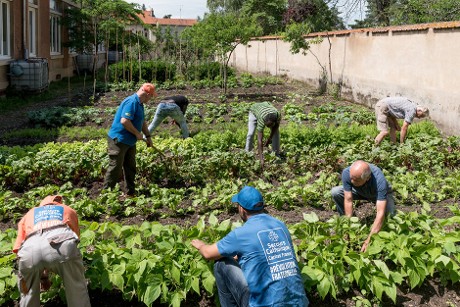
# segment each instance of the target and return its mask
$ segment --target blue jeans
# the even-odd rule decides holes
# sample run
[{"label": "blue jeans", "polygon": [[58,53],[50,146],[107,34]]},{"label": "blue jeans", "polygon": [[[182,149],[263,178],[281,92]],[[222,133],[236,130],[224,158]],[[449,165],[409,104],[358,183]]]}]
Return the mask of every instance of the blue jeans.
[{"label": "blue jeans", "polygon": [[148,128],[148,129],[151,134],[161,123],[168,116],[174,119],[180,126],[183,138],[189,137],[189,132],[184,115],[178,105],[174,103],[167,103],[163,102],[158,105],[154,118]]},{"label": "blue jeans", "polygon": [[240,307],[245,307],[249,306],[249,290],[247,282],[239,265],[233,258],[225,257],[215,262],[214,267],[214,274],[216,281],[220,303],[222,307],[231,307],[235,306]]},{"label": "blue jeans", "polygon": [[[257,123],[257,119],[253,113],[249,112],[248,126],[248,130],[245,148],[245,151],[250,152],[253,150],[254,144],[254,137],[256,129]],[[274,134],[272,138],[272,150],[277,154],[279,154],[280,150],[280,137],[279,128]]]},{"label": "blue jeans", "polygon": [[[338,211],[340,215],[345,215],[344,206],[344,191],[343,186],[337,186],[332,188],[331,192],[333,200],[335,203]],[[387,214],[394,215],[395,213],[395,203],[392,189],[390,187],[388,193],[387,193],[385,213]],[[369,199],[364,197],[357,193],[357,191],[352,187],[352,194],[353,200],[367,200],[375,203],[376,200]]]}]

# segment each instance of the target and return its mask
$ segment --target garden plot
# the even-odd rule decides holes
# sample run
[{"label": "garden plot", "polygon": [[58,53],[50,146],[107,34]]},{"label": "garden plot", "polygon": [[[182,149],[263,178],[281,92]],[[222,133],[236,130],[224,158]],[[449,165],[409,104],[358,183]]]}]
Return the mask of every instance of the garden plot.
[{"label": "garden plot", "polygon": [[[137,198],[120,200],[120,190],[102,191],[101,187],[107,163],[105,135],[119,101],[132,92],[108,92],[99,100],[82,107],[69,104],[59,106],[59,116],[69,118],[60,125],[48,119],[56,109],[32,110],[34,118],[2,134],[0,153],[0,214],[2,231],[0,235],[0,288],[5,289],[0,302],[11,305],[18,296],[12,270],[11,240],[15,237],[15,222],[45,195],[59,193],[77,210],[82,221],[81,249],[84,257],[93,305],[101,306],[137,306],[148,305],[215,306],[216,291],[212,274],[212,264],[202,259],[190,245],[190,239],[199,238],[209,242],[217,240],[241,223],[229,198],[247,183],[261,190],[267,202],[269,213],[287,222],[298,249],[298,256],[308,295],[313,306],[354,305],[459,306],[460,212],[458,204],[460,179],[460,146],[458,137],[444,138],[433,124],[425,121],[410,126],[407,144],[395,146],[385,142],[377,148],[372,144],[376,131],[373,112],[363,107],[344,102],[328,96],[316,96],[301,84],[287,83],[261,87],[237,88],[223,101],[218,90],[207,89],[159,90],[159,98],[174,94],[185,94],[191,101],[187,117],[193,138],[179,139],[179,129],[164,122],[153,134],[154,144],[165,156],[138,143]],[[360,244],[366,237],[375,214],[373,204],[364,203],[357,206],[354,219],[339,218],[333,208],[329,190],[340,182],[340,171],[358,158],[380,166],[394,187],[399,212],[395,218],[387,222],[366,253],[359,253]],[[282,159],[267,152],[263,169],[255,155],[244,152],[248,108],[252,102],[270,101],[282,112],[281,137]],[[52,290],[42,296],[47,306],[60,305],[60,278],[54,275]],[[149,119],[154,115],[155,103],[146,108]],[[42,117],[56,126],[49,126]]]}]

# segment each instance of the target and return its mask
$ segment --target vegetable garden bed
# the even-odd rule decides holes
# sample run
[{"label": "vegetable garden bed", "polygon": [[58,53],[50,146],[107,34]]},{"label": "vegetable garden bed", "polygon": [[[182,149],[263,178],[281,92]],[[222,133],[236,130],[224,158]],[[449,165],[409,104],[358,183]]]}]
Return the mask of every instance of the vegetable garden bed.
[{"label": "vegetable garden bed", "polygon": [[[138,143],[138,198],[120,199],[120,190],[100,191],[107,163],[105,135],[120,101],[133,92],[107,92],[98,101],[53,101],[48,108],[29,107],[28,112],[16,110],[4,116],[17,119],[3,122],[0,152],[0,281],[1,303],[13,306],[18,294],[12,272],[13,256],[10,252],[17,222],[24,213],[46,195],[58,193],[79,213],[82,229],[81,248],[86,266],[93,306],[139,306],[146,305],[216,306],[212,264],[204,260],[190,245],[190,240],[198,237],[208,242],[216,241],[240,223],[230,197],[246,184],[254,185],[262,191],[268,205],[268,212],[287,222],[295,241],[308,295],[313,306],[393,306],[460,306],[460,210],[458,205],[460,180],[460,143],[458,137],[443,137],[432,123],[425,121],[411,125],[406,145],[396,146],[385,142],[377,149],[372,143],[376,132],[373,112],[369,109],[327,96],[317,96],[302,84],[285,82],[237,88],[223,101],[219,89],[199,89],[159,90],[159,98],[178,93],[188,96],[191,103],[187,115],[192,138],[181,141],[179,128],[163,123],[154,133],[154,144],[165,156]],[[335,214],[329,190],[340,183],[340,171],[357,159],[363,159],[381,167],[395,191],[398,215],[387,222],[366,253],[359,253],[360,244],[366,237],[375,215],[374,205],[367,203],[357,205],[353,219],[340,218]],[[282,111],[281,139],[282,159],[267,153],[265,168],[261,168],[255,155],[244,152],[249,103],[269,100]],[[63,292],[59,277],[54,276],[52,290],[42,295],[46,306],[60,306]],[[155,103],[146,107],[147,119],[153,118]]]}]

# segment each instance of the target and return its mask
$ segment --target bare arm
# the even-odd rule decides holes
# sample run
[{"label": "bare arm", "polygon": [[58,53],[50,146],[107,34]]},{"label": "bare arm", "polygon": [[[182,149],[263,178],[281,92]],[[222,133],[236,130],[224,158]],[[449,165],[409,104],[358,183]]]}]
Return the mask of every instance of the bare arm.
[{"label": "bare arm", "polygon": [[370,233],[368,237],[364,242],[361,249],[361,253],[366,251],[372,235],[377,233],[381,230],[385,217],[386,200],[378,200],[376,204],[377,210],[376,217],[371,228],[371,229]]},{"label": "bare arm", "polygon": [[404,122],[402,128],[401,126],[400,138],[400,142],[401,144],[404,143],[407,133],[408,128],[410,124],[411,123],[409,123],[405,121]]},{"label": "bare arm", "polygon": [[344,191],[344,208],[345,214],[347,217],[351,217],[353,213],[353,201],[352,192],[350,191]]},{"label": "bare arm", "polygon": [[[134,126],[131,121],[131,120],[125,118],[121,118],[121,120],[120,121],[124,128],[128,131],[134,135],[135,135],[137,140],[141,140],[143,139],[142,135]],[[144,123],[145,125],[145,122]],[[144,127],[143,128],[144,130]],[[147,130],[148,132],[148,129]]]},{"label": "bare arm", "polygon": [[221,258],[222,257],[219,252],[216,243],[209,245],[200,240],[196,239],[195,239],[191,241],[191,243],[200,253],[205,259],[210,260],[216,260]]},{"label": "bare arm", "polygon": [[180,124],[175,120],[174,119],[171,121],[171,125],[175,125],[174,124],[180,128]]},{"label": "bare arm", "polygon": [[269,137],[266,141],[265,143],[265,147],[268,146],[272,139],[274,134],[278,131],[279,127],[279,123],[276,123],[275,126],[272,127],[271,130]]},{"label": "bare arm", "polygon": [[188,106],[188,104],[185,104],[181,110],[184,116],[185,116],[186,111]]},{"label": "bare arm", "polygon": [[258,153],[261,160],[263,160],[263,131],[259,131],[257,132],[258,146]]},{"label": "bare arm", "polygon": [[146,121],[144,121],[142,127],[142,131],[146,137],[146,138],[147,147],[152,147],[153,144],[152,143],[150,132],[148,128],[148,126]]}]

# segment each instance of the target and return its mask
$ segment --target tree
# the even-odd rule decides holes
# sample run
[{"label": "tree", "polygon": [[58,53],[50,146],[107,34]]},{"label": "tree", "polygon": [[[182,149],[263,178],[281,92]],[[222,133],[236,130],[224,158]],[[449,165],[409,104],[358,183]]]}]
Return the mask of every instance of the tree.
[{"label": "tree", "polygon": [[251,16],[255,18],[256,22],[262,27],[263,30],[262,35],[274,34],[283,29],[282,17],[286,10],[287,4],[287,0],[246,0],[243,5],[241,10],[242,14],[243,14],[249,17]]},{"label": "tree", "polygon": [[211,14],[216,13],[237,13],[240,11],[243,6],[244,0],[207,0],[207,6]]},{"label": "tree", "polygon": [[283,17],[283,21],[286,26],[292,23],[308,23],[311,31],[316,32],[337,29],[345,29],[342,19],[339,16],[338,10],[334,7],[330,8],[324,0],[288,0],[288,7]]},{"label": "tree", "polygon": [[460,20],[460,1],[456,0],[399,0],[390,7],[388,11],[391,20],[390,24],[393,25],[414,24],[421,23],[436,22]]},{"label": "tree", "polygon": [[390,26],[390,19],[389,11],[390,7],[396,0],[373,0],[368,2],[367,7],[367,18],[371,20],[370,24],[374,26]]},{"label": "tree", "polygon": [[460,1],[456,0],[366,0],[353,0],[351,6],[362,6],[365,2],[367,7],[366,16],[364,20],[355,21],[355,24],[350,26],[353,28],[382,26],[399,25],[458,20],[460,19]]},{"label": "tree", "polygon": [[321,64],[318,58],[310,49],[312,44],[318,44],[322,42],[322,38],[318,38],[308,40],[304,37],[312,31],[308,23],[291,23],[286,29],[282,37],[283,41],[290,42],[290,52],[293,54],[297,54],[301,52],[303,55],[307,55],[309,51],[316,59],[318,63],[321,68],[323,73],[326,73],[326,69],[325,65]]},{"label": "tree", "polygon": [[283,15],[287,5],[287,0],[207,0],[207,6],[211,14],[216,13],[227,14],[229,13],[239,15],[244,15],[250,18],[255,18],[256,22],[261,26],[263,30],[262,35],[273,34],[281,30],[283,26],[282,21],[282,15]]},{"label": "tree", "polygon": [[262,29],[255,23],[254,19],[246,17],[240,17],[234,13],[223,14],[217,13],[206,15],[202,22],[196,24],[192,27],[185,30],[182,34],[188,39],[198,48],[203,50],[205,56],[213,56],[217,57],[222,66],[223,84],[224,94],[227,94],[227,72],[228,64],[231,54],[239,44],[247,44],[251,37],[257,36],[262,33]]},{"label": "tree", "polygon": [[[309,53],[313,55],[321,69],[320,82],[320,88],[321,92],[324,92],[327,85],[327,77],[328,75],[326,65],[322,64],[318,57],[310,50],[311,44],[318,44],[323,41],[322,37],[318,37],[314,39],[306,39],[305,35],[311,32],[310,23],[290,23],[286,28],[286,32],[282,36],[283,40],[291,44],[290,48],[290,52],[294,54],[302,53],[303,55],[307,55]],[[330,81],[332,84],[332,74],[331,57],[330,55],[331,51],[331,44],[328,34],[327,36],[329,47],[329,71]]]},{"label": "tree", "polygon": [[135,4],[131,4],[121,0],[80,0],[80,8],[70,8],[66,10],[62,21],[69,30],[68,40],[64,45],[74,49],[80,53],[84,53],[93,54],[93,80],[93,97],[95,93],[97,58],[98,47],[104,43],[107,48],[111,43],[110,36],[111,30],[120,31],[124,31],[127,22],[141,24],[143,23],[137,15],[140,11]]}]

